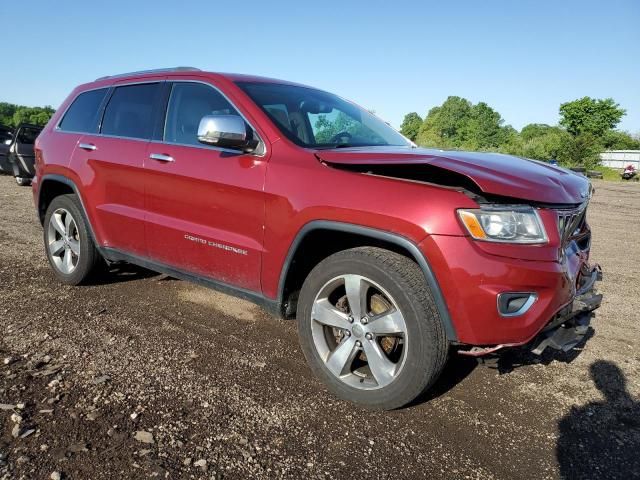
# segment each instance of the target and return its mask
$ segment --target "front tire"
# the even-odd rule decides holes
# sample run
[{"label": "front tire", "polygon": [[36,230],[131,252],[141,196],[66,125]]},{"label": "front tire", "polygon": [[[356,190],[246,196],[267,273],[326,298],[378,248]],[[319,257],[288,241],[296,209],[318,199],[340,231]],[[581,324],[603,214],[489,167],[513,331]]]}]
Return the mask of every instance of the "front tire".
[{"label": "front tire", "polygon": [[412,401],[433,384],[441,373],[447,358],[448,344],[432,294],[418,265],[410,259],[397,253],[374,247],[361,247],[339,252],[325,259],[315,267],[304,282],[298,304],[298,328],[301,347],[312,371],[333,393],[342,398],[370,408],[388,410],[401,407]]},{"label": "front tire", "polygon": [[44,244],[47,257],[56,277],[63,283],[70,285],[78,285],[86,281],[97,270],[102,259],[93,241],[79,201],[76,195],[71,194],[55,197],[49,206],[45,215],[44,224]]}]

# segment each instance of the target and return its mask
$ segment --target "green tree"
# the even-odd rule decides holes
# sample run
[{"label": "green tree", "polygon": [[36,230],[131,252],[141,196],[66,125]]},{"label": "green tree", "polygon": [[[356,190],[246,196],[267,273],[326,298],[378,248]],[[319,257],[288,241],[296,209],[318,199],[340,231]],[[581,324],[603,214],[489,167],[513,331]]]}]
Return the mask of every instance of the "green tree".
[{"label": "green tree", "polygon": [[523,157],[547,161],[554,159],[559,161],[563,161],[563,155],[566,150],[566,145],[572,142],[573,139],[569,133],[559,128],[553,128],[544,134],[527,140],[523,140]]},{"label": "green tree", "polygon": [[430,110],[427,115],[420,130],[417,140],[420,145],[430,146],[442,148],[460,148],[464,141],[464,132],[467,124],[471,116],[472,103],[463,98],[455,96],[449,96],[441,106],[435,107]]},{"label": "green tree", "polygon": [[599,164],[600,160],[599,155],[602,151],[602,146],[600,139],[591,134],[582,134],[575,136],[569,136],[562,144],[557,156],[558,161],[567,166],[583,166],[587,168],[593,168]]},{"label": "green tree", "polygon": [[472,150],[488,150],[495,149],[504,143],[506,137],[506,133],[502,126],[503,120],[498,112],[497,112],[484,102],[480,102],[472,107],[470,117],[466,123],[463,130],[463,147]]},{"label": "green tree", "polygon": [[0,125],[13,126],[13,116],[19,106],[10,103],[4,102],[0,102]]},{"label": "green tree", "polygon": [[19,106],[13,116],[13,125],[16,126],[22,123],[29,123],[44,126],[52,116],[55,110],[49,106],[43,107],[29,107]]},{"label": "green tree", "polygon": [[607,150],[640,150],[640,138],[635,138],[627,132],[615,130],[610,131],[605,133],[602,139],[603,148]]},{"label": "green tree", "polygon": [[597,138],[602,136],[607,132],[613,129],[621,120],[626,113],[612,98],[602,99],[595,99],[588,97],[561,104],[560,109],[560,125],[564,126],[570,134],[577,136],[583,134],[589,135]]},{"label": "green tree", "polygon": [[55,111],[51,106],[40,107],[30,107],[3,102],[0,102],[0,125],[11,126],[15,127],[22,123],[30,123],[42,126],[46,124]]},{"label": "green tree", "polygon": [[520,135],[524,141],[527,141],[547,134],[552,131],[561,130],[557,127],[555,127],[545,124],[539,124],[535,123],[533,124],[529,124],[522,128]]},{"label": "green tree", "polygon": [[510,136],[500,149],[501,151],[522,157],[548,161],[552,159],[557,159],[562,156],[564,145],[572,139],[571,135],[565,130],[556,126],[551,126],[544,124],[529,124],[522,128],[519,134]]},{"label": "green tree", "polygon": [[484,102],[480,102],[474,105],[466,99],[455,96],[449,96],[442,105],[431,109],[428,113],[420,129],[416,142],[423,146],[475,150],[497,150],[514,135],[515,131],[509,126],[502,126],[503,120],[499,113],[494,110]]},{"label": "green tree", "polygon": [[415,142],[421,127],[423,120],[418,113],[414,112],[409,112],[404,118],[400,128],[400,132],[406,137]]},{"label": "green tree", "polygon": [[[442,105],[431,108],[422,123],[415,141],[419,145],[439,148],[496,151],[523,157],[547,161],[554,159],[567,166],[583,166],[593,169],[599,162],[599,154],[606,149],[640,149],[640,134],[632,136],[625,132],[614,130],[626,112],[611,99],[594,99],[587,97],[560,105],[561,122],[556,126],[535,123],[527,125],[519,132],[504,123],[499,113],[483,102],[474,105],[466,99],[451,95]],[[403,128],[415,120],[418,114],[412,113],[404,117]]]}]

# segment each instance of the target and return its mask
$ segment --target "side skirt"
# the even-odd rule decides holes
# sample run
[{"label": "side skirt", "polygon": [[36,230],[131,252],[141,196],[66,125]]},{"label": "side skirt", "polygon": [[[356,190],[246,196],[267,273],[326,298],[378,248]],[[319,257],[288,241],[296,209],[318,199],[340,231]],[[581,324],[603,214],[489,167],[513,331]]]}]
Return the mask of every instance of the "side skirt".
[{"label": "side skirt", "polygon": [[103,257],[112,262],[122,261],[140,266],[147,269],[171,276],[178,279],[190,282],[233,296],[249,301],[263,308],[273,315],[282,317],[282,310],[280,302],[268,298],[257,292],[236,287],[220,281],[181,270],[171,266],[157,262],[147,258],[134,255],[115,249],[107,247],[98,248]]}]

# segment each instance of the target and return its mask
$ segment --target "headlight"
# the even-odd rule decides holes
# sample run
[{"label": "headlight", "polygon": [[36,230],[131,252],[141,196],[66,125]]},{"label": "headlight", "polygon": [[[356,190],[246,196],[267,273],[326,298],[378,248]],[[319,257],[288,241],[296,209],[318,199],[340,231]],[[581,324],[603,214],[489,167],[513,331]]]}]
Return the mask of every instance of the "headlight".
[{"label": "headlight", "polygon": [[497,205],[484,207],[480,209],[459,209],[458,213],[464,225],[474,239],[495,242],[527,244],[547,243],[547,236],[545,230],[536,210],[529,206],[504,206]]}]

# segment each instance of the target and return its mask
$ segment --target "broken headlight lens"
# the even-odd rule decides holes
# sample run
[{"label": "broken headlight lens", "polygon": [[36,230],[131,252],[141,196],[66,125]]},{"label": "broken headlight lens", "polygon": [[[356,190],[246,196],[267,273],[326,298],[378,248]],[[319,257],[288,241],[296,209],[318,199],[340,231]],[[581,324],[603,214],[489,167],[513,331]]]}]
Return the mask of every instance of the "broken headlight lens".
[{"label": "broken headlight lens", "polygon": [[474,239],[495,242],[526,244],[547,243],[547,236],[541,220],[536,210],[528,206],[493,206],[477,209],[458,209],[459,216],[468,231]]}]

